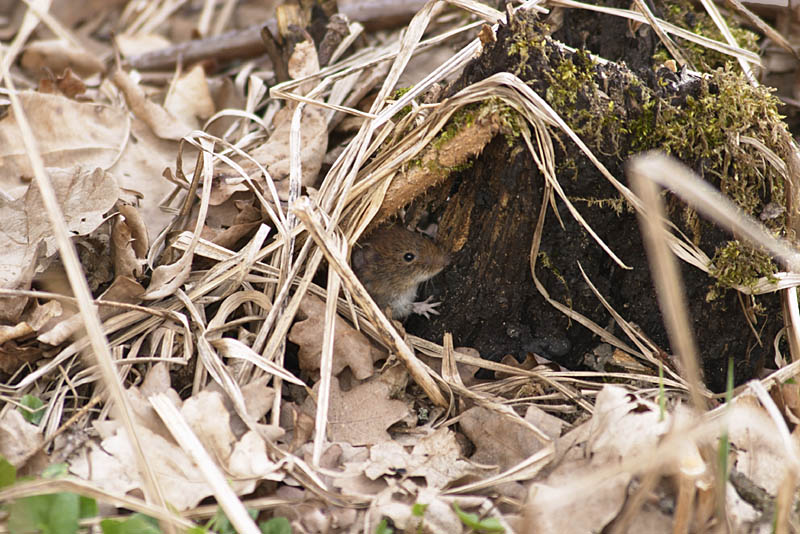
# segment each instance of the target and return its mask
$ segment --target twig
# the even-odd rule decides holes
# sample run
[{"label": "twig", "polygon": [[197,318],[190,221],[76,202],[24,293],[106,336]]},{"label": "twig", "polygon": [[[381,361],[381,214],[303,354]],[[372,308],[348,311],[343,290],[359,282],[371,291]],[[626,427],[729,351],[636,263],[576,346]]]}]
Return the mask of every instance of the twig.
[{"label": "twig", "polygon": [[[173,68],[180,58],[184,65],[204,60],[228,61],[234,59],[246,59],[266,54],[261,32],[265,26],[275,36],[279,30],[275,18],[271,18],[262,23],[239,30],[230,31],[220,35],[184,42],[159,50],[130,57],[127,62],[130,67],[140,70],[160,70]],[[407,21],[426,3],[420,0],[407,0],[400,2],[393,2],[389,0],[344,0],[339,2],[339,12],[350,20],[361,22],[368,26],[394,24]]]},{"label": "twig", "polygon": [[134,69],[143,70],[161,70],[174,68],[179,59],[185,64],[189,64],[204,60],[213,59],[220,61],[225,61],[233,59],[246,59],[265,54],[265,48],[261,36],[261,28],[265,25],[274,33],[277,29],[277,25],[274,19],[270,19],[264,24],[255,25],[241,30],[235,30],[216,36],[184,42],[165,48],[131,57],[127,60],[127,64]]}]

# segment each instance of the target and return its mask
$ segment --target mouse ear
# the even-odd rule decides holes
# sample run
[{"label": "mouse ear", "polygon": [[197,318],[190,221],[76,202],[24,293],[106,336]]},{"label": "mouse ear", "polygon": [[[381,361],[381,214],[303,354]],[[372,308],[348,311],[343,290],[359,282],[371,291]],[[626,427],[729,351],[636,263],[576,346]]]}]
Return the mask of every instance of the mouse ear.
[{"label": "mouse ear", "polygon": [[366,266],[367,265],[376,261],[377,252],[368,244],[366,245],[361,245],[356,247],[351,256],[351,264],[354,270],[359,271],[363,271]]}]

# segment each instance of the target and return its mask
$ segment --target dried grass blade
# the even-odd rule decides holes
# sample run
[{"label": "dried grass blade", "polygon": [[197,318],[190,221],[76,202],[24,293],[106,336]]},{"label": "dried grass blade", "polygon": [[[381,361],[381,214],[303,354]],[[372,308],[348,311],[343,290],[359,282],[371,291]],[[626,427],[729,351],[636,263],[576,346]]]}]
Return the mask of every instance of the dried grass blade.
[{"label": "dried grass blade", "polygon": [[[0,65],[0,80],[7,76],[11,67],[20,51],[21,51],[27,40],[39,24],[40,20],[33,8],[38,8],[38,12],[46,12],[50,9],[51,0],[38,0],[29,5],[29,9],[27,10],[12,42],[6,47],[0,48],[0,53],[4,51]],[[10,87],[8,90],[13,91]]]},{"label": "dried grass blade", "polygon": [[[710,0],[699,0],[729,45],[734,46],[739,46],[716,5]],[[749,64],[741,57],[736,57],[744,73],[748,80],[752,85],[757,86],[758,82]]]},{"label": "dried grass blade", "polygon": [[269,216],[278,232],[285,236],[288,231],[286,217],[284,213],[278,208],[281,204],[277,189],[271,176],[265,167],[253,158],[250,154],[236,146],[224,140],[211,135],[205,132],[195,131],[186,136],[183,140],[204,152],[217,143],[234,152],[241,157],[246,158],[258,168],[267,185],[272,203],[268,202],[261,192],[261,189],[253,184],[248,175],[241,166],[224,154],[212,153],[218,159],[236,171],[248,185]]},{"label": "dried grass blade", "polygon": [[190,314],[200,332],[197,336],[197,343],[198,355],[201,365],[196,366],[193,384],[193,394],[200,391],[206,386],[206,372],[214,379],[231,399],[237,411],[241,414],[246,412],[242,394],[237,383],[230,374],[229,370],[214,351],[208,339],[208,331],[204,324],[203,316],[197,308],[193,300],[180,289],[175,294],[176,298],[181,302]]},{"label": "dried grass blade", "polygon": [[240,341],[230,338],[220,338],[210,341],[210,344],[219,351],[224,357],[241,359],[249,362],[266,372],[280,379],[305,388],[306,384],[285,369],[267,360]]},{"label": "dried grass blade", "polygon": [[[755,53],[698,35],[660,19],[656,19],[664,31],[668,33],[724,54],[736,57],[740,57],[753,64],[761,65],[761,58]],[[551,5],[588,10],[625,18],[647,24],[647,19],[639,13],[629,10],[605,7],[588,4],[574,0],[547,0]]]},{"label": "dried grass blade", "polygon": [[797,487],[797,471],[789,471],[785,475],[778,489],[775,501],[775,517],[774,522],[775,534],[788,534],[796,531],[796,524],[792,519],[794,509],[793,505],[796,487]]},{"label": "dried grass blade", "polygon": [[730,200],[675,159],[656,152],[649,152],[631,159],[631,169],[646,178],[670,190],[691,206],[757,250],[764,250],[771,254],[791,272],[800,273],[800,253],[788,241],[776,238],[767,231],[764,226],[745,213]]},{"label": "dried grass blade", "polygon": [[[639,347],[642,352],[640,353],[633,351],[629,348],[626,352],[644,359],[656,367],[659,365],[659,361],[653,357],[653,347],[649,351],[639,339],[636,331],[608,302],[602,295],[586,274],[580,262],[578,262],[578,266],[584,279],[598,299],[609,312],[628,337]],[[679,383],[686,384],[685,380],[675,373],[670,365],[664,366],[668,374]]]},{"label": "dried grass blade", "polygon": [[215,20],[214,27],[212,30],[212,35],[220,35],[234,14],[234,8],[238,2],[235,0],[225,0],[219,16]]},{"label": "dried grass blade", "polygon": [[[213,152],[213,143],[204,137],[200,142],[197,163],[193,179],[194,187],[200,179],[200,174],[203,175],[202,195],[192,240],[185,252],[176,262],[168,265],[160,265],[153,270],[153,274],[146,293],[141,297],[145,300],[157,300],[173,294],[189,277],[195,247],[196,247],[206,219],[213,185],[213,160],[211,156]],[[187,195],[184,206],[184,211],[188,213],[189,207],[194,201],[194,195]],[[151,255],[157,246],[155,242],[150,250]],[[163,237],[167,234],[165,229],[159,237]]]},{"label": "dried grass blade", "polygon": [[[635,354],[634,350],[621,340],[580,313],[550,297],[549,293],[545,287],[539,280],[536,274],[536,266],[546,218],[548,204],[552,195],[553,187],[552,182],[546,180],[542,198],[542,203],[533,236],[529,256],[529,260],[532,278],[537,289],[544,299],[563,314],[589,329],[605,341],[630,353]],[[642,344],[639,348],[644,352],[645,348]],[[630,338],[636,342],[639,338]]]},{"label": "dried grass blade", "polygon": [[[120,419],[134,451],[138,466],[142,476],[145,494],[158,505],[166,509],[166,504],[157,479],[145,457],[141,444],[137,436],[130,406],[113,362],[108,342],[103,331],[82,267],[78,259],[77,253],[68,233],[67,227],[53,187],[46,170],[33,133],[17,95],[13,82],[7,71],[8,66],[3,61],[0,77],[4,79],[14,113],[17,120],[40,194],[72,289],[77,299],[80,312],[84,319],[88,340],[107,389],[115,408],[116,414]],[[172,523],[164,523],[165,529],[172,533],[173,529]]]},{"label": "dried grass blade", "polygon": [[[322,349],[320,363],[320,385],[318,390],[315,423],[315,433],[312,452],[312,465],[318,467],[326,441],[332,374],[335,337],[336,303],[341,284],[339,276],[334,269],[330,269],[328,273],[327,293],[325,311]],[[339,248],[339,254],[346,255],[346,249]]]},{"label": "dried grass blade", "polygon": [[219,505],[238,532],[249,534],[262,534],[250,517],[245,507],[236,495],[221,472],[181,414],[167,395],[162,392],[149,397],[150,403],[179,445],[189,454],[212,489]]},{"label": "dried grass blade", "polygon": [[75,478],[57,478],[45,479],[41,478],[35,480],[19,481],[13,485],[0,490],[0,502],[7,503],[15,499],[64,492],[72,493],[96,499],[98,501],[117,507],[141,513],[154,518],[162,522],[170,523],[174,528],[189,529],[198,527],[194,523],[162,507],[154,506],[141,499],[125,494],[115,494],[99,488],[91,483]]},{"label": "dried grass blade", "polygon": [[[636,158],[628,165],[628,172],[631,182],[645,209],[637,212],[660,307],[665,320],[665,324],[673,349],[679,353],[688,384],[692,403],[699,414],[704,412],[706,408],[702,393],[702,385],[694,336],[688,318],[686,301],[676,258],[671,254],[666,236],[668,232],[663,222],[666,218],[662,201],[659,195],[656,185],[642,169],[643,160]],[[664,176],[671,175],[664,170]]]},{"label": "dried grass blade", "polygon": [[503,472],[488,478],[475,482],[466,484],[449,489],[444,492],[446,495],[463,494],[473,493],[505,483],[524,480],[530,480],[550,462],[555,454],[555,447],[553,443],[548,443],[545,447],[523,461]]},{"label": "dried grass blade", "polygon": [[726,6],[730,6],[738,13],[747,20],[768,38],[786,51],[793,55],[796,59],[800,60],[800,55],[786,38],[772,27],[766,23],[757,15],[751,11],[743,4],[738,0],[726,0]]},{"label": "dried grass blade", "polygon": [[491,24],[495,24],[505,19],[505,15],[501,12],[485,4],[471,0],[447,0],[448,3],[463,10],[478,16]]},{"label": "dried grass blade", "polygon": [[[459,352],[453,351],[452,355],[456,362],[480,368],[504,373],[514,377],[532,378],[537,381],[551,387],[562,394],[568,400],[578,405],[589,413],[594,412],[591,404],[567,387],[552,378],[552,372],[547,370],[528,370],[483,359]],[[433,342],[414,336],[409,335],[408,339],[414,348],[431,357],[443,359],[445,350],[443,347]],[[676,382],[673,387],[681,387]]]},{"label": "dried grass blade", "polygon": [[57,19],[48,12],[49,5],[52,1],[42,2],[37,2],[34,0],[22,0],[29,8],[31,12],[37,16],[58,38],[64,41],[77,50],[81,51],[87,55],[92,57],[97,63],[97,71],[100,72],[104,70],[103,62],[93,54],[91,54],[78,38]]},{"label": "dried grass blade", "polygon": [[694,67],[683,54],[678,46],[663,29],[658,21],[647,5],[643,0],[635,0],[635,4],[638,9],[646,18],[647,22],[656,34],[661,42],[681,67],[686,66],[692,70]]},{"label": "dried grass blade", "polygon": [[747,389],[751,391],[758,399],[769,415],[776,427],[781,444],[785,450],[786,455],[790,462],[788,467],[792,472],[796,474],[800,472],[800,453],[796,442],[788,428],[784,417],[772,398],[764,387],[760,381],[755,380],[747,383]]}]

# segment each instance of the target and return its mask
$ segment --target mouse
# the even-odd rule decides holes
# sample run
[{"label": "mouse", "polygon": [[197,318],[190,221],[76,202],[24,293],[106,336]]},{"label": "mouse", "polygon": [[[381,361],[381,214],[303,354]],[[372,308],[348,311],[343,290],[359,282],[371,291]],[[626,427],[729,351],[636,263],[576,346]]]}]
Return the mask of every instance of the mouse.
[{"label": "mouse", "polygon": [[449,255],[435,242],[419,233],[408,230],[397,224],[375,230],[362,241],[358,242],[353,250],[351,263],[355,273],[383,312],[389,310],[392,318],[401,320],[414,313],[430,318],[430,314],[438,315],[439,302],[430,302],[431,297],[423,301],[415,301],[417,291],[419,284],[432,278],[444,269],[449,263]]}]

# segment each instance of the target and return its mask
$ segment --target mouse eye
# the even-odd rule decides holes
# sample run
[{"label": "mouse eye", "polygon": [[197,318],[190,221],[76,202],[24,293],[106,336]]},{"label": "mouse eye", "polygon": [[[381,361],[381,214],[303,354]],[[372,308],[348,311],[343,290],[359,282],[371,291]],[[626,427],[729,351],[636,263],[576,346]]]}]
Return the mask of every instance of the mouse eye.
[{"label": "mouse eye", "polygon": [[408,263],[412,262],[415,258],[415,254],[411,253],[412,252],[406,252],[403,257],[404,261]]}]

